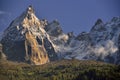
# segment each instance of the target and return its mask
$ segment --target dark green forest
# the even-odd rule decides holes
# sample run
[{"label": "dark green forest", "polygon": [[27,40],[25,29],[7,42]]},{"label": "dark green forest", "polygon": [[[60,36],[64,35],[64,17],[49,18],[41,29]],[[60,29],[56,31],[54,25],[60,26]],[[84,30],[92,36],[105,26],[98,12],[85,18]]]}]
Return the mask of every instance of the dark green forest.
[{"label": "dark green forest", "polygon": [[24,63],[10,62],[12,61],[1,60],[0,63],[0,80],[120,80],[120,65],[116,65],[105,63],[93,61],[81,60],[64,60],[52,62],[48,63],[44,65],[31,65]]}]

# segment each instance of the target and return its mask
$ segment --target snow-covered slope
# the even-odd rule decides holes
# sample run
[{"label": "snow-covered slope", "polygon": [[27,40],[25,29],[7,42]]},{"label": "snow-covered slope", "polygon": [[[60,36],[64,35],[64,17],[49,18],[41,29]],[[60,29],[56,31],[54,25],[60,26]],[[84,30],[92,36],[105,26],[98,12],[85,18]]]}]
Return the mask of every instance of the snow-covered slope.
[{"label": "snow-covered slope", "polygon": [[[103,61],[111,63],[115,63],[119,64],[120,60],[119,59],[120,53],[119,49],[120,41],[119,37],[120,31],[120,17],[114,17],[112,20],[106,23],[102,23],[104,22],[100,19],[97,20],[95,24],[90,31],[90,32],[87,33],[85,32],[80,33],[79,35],[75,37],[72,33],[64,34],[66,33],[61,32],[61,34],[56,36],[50,34],[53,34],[52,30],[53,32],[57,26],[60,30],[62,28],[58,25],[60,24],[55,24],[55,21],[49,25],[46,26],[51,30],[47,30],[47,31],[51,36],[51,40],[53,41],[54,45],[56,45],[56,48],[55,48],[57,52],[59,57],[67,59],[73,59],[86,60],[84,59],[92,60],[96,60]],[[72,36],[72,37],[70,36],[71,34]]]},{"label": "snow-covered slope", "polygon": [[89,33],[85,33],[85,32],[79,34],[75,39],[71,40],[70,45],[68,45],[72,47],[72,52],[69,54],[65,56],[65,58],[69,58],[84,59],[88,59],[97,60],[113,63],[119,63],[119,59],[120,57],[118,57],[120,53],[119,50],[119,45],[118,41],[119,42],[120,26],[120,17],[114,17],[111,21],[104,24],[102,21],[103,20],[98,19],[94,26],[92,28]]}]

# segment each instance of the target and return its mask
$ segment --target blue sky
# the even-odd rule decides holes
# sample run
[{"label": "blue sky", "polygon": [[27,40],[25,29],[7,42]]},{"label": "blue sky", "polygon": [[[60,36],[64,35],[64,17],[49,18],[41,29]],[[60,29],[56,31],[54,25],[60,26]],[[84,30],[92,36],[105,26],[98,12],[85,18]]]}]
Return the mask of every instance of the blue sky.
[{"label": "blue sky", "polygon": [[104,22],[109,21],[110,21],[112,17],[119,16],[120,16],[120,0],[0,0],[0,31],[3,31],[10,23],[13,20],[23,12],[29,5],[33,5],[33,6],[35,9],[36,14],[39,19],[46,19],[50,22],[55,19],[57,19],[60,23],[62,27],[64,32],[66,33],[72,31],[74,31],[75,34],[79,34],[80,32],[84,31],[88,32],[94,24],[98,18],[101,18]]}]

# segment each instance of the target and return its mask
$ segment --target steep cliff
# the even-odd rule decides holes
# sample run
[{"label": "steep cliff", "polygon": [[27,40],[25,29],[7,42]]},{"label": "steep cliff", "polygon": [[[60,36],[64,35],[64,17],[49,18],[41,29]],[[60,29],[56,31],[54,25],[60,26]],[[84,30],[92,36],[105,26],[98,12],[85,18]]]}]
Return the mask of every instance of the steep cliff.
[{"label": "steep cliff", "polygon": [[[26,61],[31,63],[38,64],[44,64],[48,62],[49,62],[49,57],[51,61],[52,60],[53,60],[57,59],[57,55],[56,54],[53,46],[54,46],[52,42],[50,41],[49,36],[43,28],[44,25],[41,20],[38,19],[35,15],[35,14],[34,10],[32,6],[30,6],[25,10],[27,11],[23,12],[21,16],[16,18],[4,32],[3,37],[1,41],[3,45],[3,50],[8,58],[6,59],[20,62],[23,61],[21,62],[26,62]],[[53,52],[49,54],[49,51]],[[47,49],[46,47],[47,45]],[[49,48],[50,46],[50,50]]]}]

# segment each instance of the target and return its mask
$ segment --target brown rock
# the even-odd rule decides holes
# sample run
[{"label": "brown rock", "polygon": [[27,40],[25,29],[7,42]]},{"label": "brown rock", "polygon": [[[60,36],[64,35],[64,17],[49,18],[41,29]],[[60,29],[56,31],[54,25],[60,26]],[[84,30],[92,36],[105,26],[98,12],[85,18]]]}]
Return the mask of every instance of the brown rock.
[{"label": "brown rock", "polygon": [[[35,38],[32,34],[31,32],[27,32],[25,36],[26,36],[25,44],[26,52],[26,59],[30,60],[28,59],[30,59],[31,63],[38,65],[44,64],[50,61],[49,60],[49,59],[46,51],[43,44],[41,45],[39,45]],[[29,50],[31,51],[28,51]]]}]

